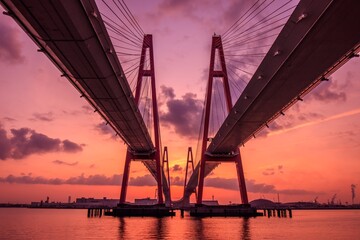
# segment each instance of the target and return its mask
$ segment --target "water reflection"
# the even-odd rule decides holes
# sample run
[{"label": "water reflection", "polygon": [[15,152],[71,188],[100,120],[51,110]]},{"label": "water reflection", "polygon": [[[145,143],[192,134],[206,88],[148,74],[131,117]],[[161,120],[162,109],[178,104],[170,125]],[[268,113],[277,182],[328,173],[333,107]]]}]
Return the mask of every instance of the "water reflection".
[{"label": "water reflection", "polygon": [[296,211],[294,218],[274,218],[260,217],[247,219],[234,217],[222,218],[218,217],[198,219],[187,216],[181,218],[179,213],[173,218],[145,218],[138,217],[116,218],[111,217],[93,218],[87,218],[85,210],[51,209],[46,209],[0,208],[0,239],[107,239],[138,239],[142,240],[153,239],[266,239],[274,239],[285,240],[290,239],[315,239],[323,240],[334,239],[359,239],[360,210],[306,210]]},{"label": "water reflection", "polygon": [[250,224],[252,219],[246,218],[191,218],[191,217],[187,219],[187,224],[186,228],[184,232],[189,233],[189,237],[196,239],[240,239],[251,240],[251,228]]},{"label": "water reflection", "polygon": [[194,230],[197,239],[206,239],[206,230],[204,224],[203,219],[199,218],[195,218],[192,224],[190,225],[193,225],[195,229],[195,232]]},{"label": "water reflection", "polygon": [[166,235],[166,220],[165,222],[164,218],[155,218],[156,227],[151,235],[157,238],[158,239],[164,239]]},{"label": "water reflection", "polygon": [[244,218],[196,218],[188,216],[184,218],[176,217],[170,218],[147,218],[131,217],[119,218],[118,238],[121,239],[178,239],[179,237],[185,239],[240,239],[251,240],[251,226],[252,219]]},{"label": "water reflection", "polygon": [[243,218],[242,231],[243,232],[239,233],[239,236],[241,236],[241,239],[248,240],[252,239],[251,238],[250,225],[250,219],[248,218]]},{"label": "water reflection", "polygon": [[126,228],[126,222],[124,218],[119,218],[120,223],[119,226],[119,237],[120,239],[124,239],[125,238]]},{"label": "water reflection", "polygon": [[119,230],[118,234],[119,239],[142,239],[140,238],[149,239],[164,239],[168,237],[169,232],[167,228],[168,222],[167,218],[143,217],[124,217],[119,219]]}]

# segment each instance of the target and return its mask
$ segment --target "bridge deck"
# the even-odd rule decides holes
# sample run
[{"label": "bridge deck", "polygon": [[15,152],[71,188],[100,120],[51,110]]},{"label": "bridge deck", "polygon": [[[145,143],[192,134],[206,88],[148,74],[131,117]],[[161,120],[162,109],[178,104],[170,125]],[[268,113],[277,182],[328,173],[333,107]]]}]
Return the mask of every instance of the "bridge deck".
[{"label": "bridge deck", "polygon": [[[325,0],[321,1],[309,0],[302,0],[298,5],[245,89],[207,149],[208,155],[227,154],[233,151],[241,144],[252,138],[253,134],[259,131],[270,121],[277,117],[280,113],[296,102],[298,96],[303,96],[320,82],[321,78],[329,75],[348,60],[351,53],[359,51],[360,43],[360,16],[357,12],[360,7],[360,1],[349,0],[337,1]],[[188,182],[182,201],[187,202],[197,186],[198,182],[199,164],[198,164]],[[218,162],[207,162],[205,168],[205,177],[218,166]],[[301,14],[305,14],[303,20]]]},{"label": "bridge deck", "polygon": [[255,134],[286,109],[296,102],[298,96],[303,96],[320,82],[322,77],[326,77],[347,61],[352,53],[359,51],[360,37],[360,16],[358,12],[360,8],[360,1],[350,0],[325,0],[321,1],[309,0],[301,0],[252,78],[207,149],[207,152],[212,154],[229,153],[241,144],[249,140]]},{"label": "bridge deck", "polygon": [[30,0],[26,1],[14,0],[2,0],[1,3],[8,12],[19,24],[39,47],[53,62],[98,112],[116,131],[128,145],[130,149],[138,153],[153,151],[154,147],[147,129],[135,103],[132,93],[117,57],[114,49],[95,3],[93,0],[58,0],[46,1]]}]

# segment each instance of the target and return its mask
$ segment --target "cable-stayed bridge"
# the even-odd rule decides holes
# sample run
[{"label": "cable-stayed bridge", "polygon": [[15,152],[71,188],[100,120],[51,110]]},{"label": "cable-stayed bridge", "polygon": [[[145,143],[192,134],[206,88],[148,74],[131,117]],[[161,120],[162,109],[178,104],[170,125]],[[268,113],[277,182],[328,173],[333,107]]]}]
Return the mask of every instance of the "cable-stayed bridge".
[{"label": "cable-stayed bridge", "polygon": [[[258,0],[223,35],[213,35],[208,84],[202,129],[200,159],[185,187],[182,203],[189,203],[190,196],[198,188],[197,203],[202,204],[204,178],[217,166],[222,162],[235,162],[237,170],[242,202],[248,203],[239,147],[245,143],[290,107],[321,82],[327,80],[330,75],[351,58],[358,55],[360,44],[360,17],[357,12],[360,7],[360,2],[353,0],[302,0],[295,6],[288,5],[289,1],[274,7],[274,11],[256,22],[256,16],[261,15],[272,2]],[[107,1],[101,1],[109,10],[120,9],[131,27],[127,26],[119,17],[113,19],[100,12],[95,0],[39,1],[2,0],[1,3],[6,10],[6,14],[14,19],[59,69],[63,74],[124,141],[128,147],[124,171],[120,203],[125,203],[130,164],[131,160],[139,160],[143,162],[157,182],[159,203],[163,204],[163,194],[167,204],[171,204],[169,174],[164,163],[167,152],[162,153],[156,94],[153,47],[151,35],[145,34],[123,1],[114,1],[116,8],[109,6]],[[255,72],[249,72],[243,65],[250,64],[233,60],[231,64],[226,61],[239,51],[239,47],[252,44],[251,49],[261,48],[256,44],[272,33],[276,38],[264,55],[253,53],[243,53],[248,57],[261,57],[262,62],[255,66]],[[210,123],[215,99],[213,86],[217,86],[219,78],[223,88],[223,105],[226,116],[212,137]],[[228,82],[231,75],[241,78],[233,67],[249,75],[249,80],[245,84],[234,105],[231,94],[234,87]],[[140,59],[119,60],[119,54],[130,56],[134,54],[125,54],[117,49],[133,49],[138,46],[141,52],[137,53]],[[130,78],[135,79],[136,88],[132,91]],[[145,84],[150,89],[143,98]],[[122,39],[114,38],[113,33],[120,35]],[[129,68],[124,71],[124,64],[130,64]],[[276,29],[281,29],[280,33],[273,34]],[[292,12],[287,17],[284,12]]]},{"label": "cable-stayed bridge", "polygon": [[[167,181],[160,166],[160,144],[158,135],[154,143],[152,139],[137,105],[140,95],[134,96],[130,87],[100,13],[95,2],[91,0],[79,1],[35,1],[2,1],[2,5],[7,9],[6,14],[13,17],[38,46],[40,51],[46,54],[62,73],[94,108],[125,142],[128,146],[127,165],[131,159],[140,159],[157,181],[159,202],[162,203],[163,192],[166,198],[170,203],[170,193]],[[151,35],[145,35],[143,49],[152,48]],[[142,67],[140,74],[154,77],[153,64],[150,72]],[[123,180],[123,189],[125,190],[129,175],[127,171]],[[125,201],[127,191],[123,192],[121,199]],[[139,83],[141,87],[141,78],[139,74]],[[154,122],[158,125],[158,117]],[[155,110],[154,115],[159,115]],[[155,132],[159,135],[159,129]],[[155,84],[155,78],[152,83]]]},{"label": "cable-stayed bridge", "polygon": [[197,186],[200,179],[205,177],[223,160],[241,154],[235,149],[255,136],[263,128],[280,115],[284,114],[285,110],[298,101],[302,101],[302,97],[309,92],[322,81],[326,81],[330,75],[350,59],[358,54],[360,46],[360,33],[357,29],[360,25],[360,19],[354,10],[360,7],[360,3],[355,1],[304,1],[300,2],[279,34],[249,82],[243,91],[216,134],[204,148],[202,158],[209,158],[213,159],[205,164],[203,176],[199,176],[200,162],[196,167],[194,173],[190,178],[183,198],[187,201]]}]

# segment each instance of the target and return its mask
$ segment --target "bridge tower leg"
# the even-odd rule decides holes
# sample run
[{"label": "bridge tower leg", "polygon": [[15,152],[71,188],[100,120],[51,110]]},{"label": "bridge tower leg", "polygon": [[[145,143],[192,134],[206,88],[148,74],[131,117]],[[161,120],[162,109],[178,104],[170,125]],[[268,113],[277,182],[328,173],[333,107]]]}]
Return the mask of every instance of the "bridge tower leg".
[{"label": "bridge tower leg", "polygon": [[166,205],[172,206],[171,205],[171,193],[170,174],[169,161],[168,152],[168,148],[165,146],[164,148],[162,164],[163,168],[163,172],[165,173],[165,169],[166,167],[166,172],[167,176],[166,176],[168,184],[168,190],[170,198],[169,199],[165,199],[167,200]]},{"label": "bridge tower leg", "polygon": [[[229,159],[225,160],[217,157],[206,156],[206,150],[209,139],[208,132],[209,134],[209,126],[212,94],[213,90],[212,86],[214,77],[221,78],[223,79],[224,94],[226,98],[226,102],[228,113],[230,112],[233,106],[232,103],[228,78],[222,42],[221,36],[214,34],[212,38],[211,54],[210,61],[208,84],[207,88],[204,121],[204,129],[203,133],[201,153],[200,168],[200,172],[198,182],[198,189],[197,204],[202,204],[203,193],[205,173],[205,167],[206,161],[217,161],[219,162],[224,161],[229,162]],[[241,200],[243,204],[248,204],[248,200],[243,169],[242,164],[239,147],[233,150],[238,154],[231,158],[231,159],[236,165],[238,179],[240,191]],[[217,50],[218,52],[219,61],[221,66],[221,70],[215,70],[215,59]]]},{"label": "bridge tower leg", "polygon": [[126,156],[124,169],[123,176],[121,191],[120,200],[120,204],[124,204],[126,201],[127,188],[128,184],[130,168],[130,164],[133,156],[132,155],[129,151],[127,151]]},{"label": "bridge tower leg", "polygon": [[[154,134],[155,151],[153,155],[148,157],[156,161],[156,174],[157,188],[158,204],[163,204],[162,177],[161,157],[160,136],[159,119],[155,81],[154,59],[153,48],[153,40],[151,34],[146,34],[144,36],[140,60],[138,76],[136,88],[135,98],[135,102],[139,105],[142,83],[144,77],[150,77],[151,85],[152,103]],[[132,153],[128,148],[125,164],[123,176],[122,186],[120,200],[120,204],[124,204],[126,200],[127,189],[129,177],[130,164],[131,160],[137,159],[136,153]],[[146,69],[145,61],[147,53],[149,56],[149,61],[150,69]]]},{"label": "bridge tower leg", "polygon": [[[189,164],[191,164],[191,168],[193,173],[194,171],[194,167],[193,154],[191,146],[190,148],[189,146],[188,150],[186,166],[185,175],[184,184],[184,188],[183,197],[185,194],[187,183],[187,179],[189,168]],[[194,192],[197,199],[197,193],[195,188],[195,192]]]}]

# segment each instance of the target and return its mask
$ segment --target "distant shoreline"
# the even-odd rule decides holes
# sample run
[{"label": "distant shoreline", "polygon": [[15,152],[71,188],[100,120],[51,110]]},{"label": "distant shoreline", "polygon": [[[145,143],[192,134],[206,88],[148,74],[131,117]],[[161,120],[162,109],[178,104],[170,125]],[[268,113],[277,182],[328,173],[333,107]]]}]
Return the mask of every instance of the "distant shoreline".
[{"label": "distant shoreline", "polygon": [[[97,205],[78,205],[71,203],[55,203],[47,204],[43,206],[34,206],[30,204],[20,204],[4,203],[0,203],[0,208],[20,208],[43,209],[87,209],[91,208],[104,209],[110,209],[113,207],[101,205],[95,206]],[[262,211],[260,210],[269,209],[275,209],[279,208],[283,209],[302,210],[360,210],[360,205],[350,206],[352,205],[337,205],[333,206],[325,205],[327,206],[309,207],[294,206],[288,207],[284,206],[270,207],[258,207],[257,210]]]}]

